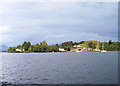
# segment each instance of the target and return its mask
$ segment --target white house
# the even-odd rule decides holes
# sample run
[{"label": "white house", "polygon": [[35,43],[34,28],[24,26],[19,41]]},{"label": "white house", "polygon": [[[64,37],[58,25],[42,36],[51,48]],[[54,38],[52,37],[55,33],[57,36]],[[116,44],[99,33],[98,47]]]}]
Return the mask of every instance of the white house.
[{"label": "white house", "polygon": [[78,51],[82,51],[83,49],[83,47],[79,45],[75,45],[70,49],[76,51],[77,52]]},{"label": "white house", "polygon": [[85,52],[90,51],[93,49],[91,48],[86,48],[80,45],[75,45],[70,49],[76,51],[77,53],[77,51],[81,52]]},{"label": "white house", "polygon": [[64,52],[62,51],[66,51],[62,48],[59,48],[59,51]]},{"label": "white house", "polygon": [[25,51],[25,49],[16,49],[17,52]]}]

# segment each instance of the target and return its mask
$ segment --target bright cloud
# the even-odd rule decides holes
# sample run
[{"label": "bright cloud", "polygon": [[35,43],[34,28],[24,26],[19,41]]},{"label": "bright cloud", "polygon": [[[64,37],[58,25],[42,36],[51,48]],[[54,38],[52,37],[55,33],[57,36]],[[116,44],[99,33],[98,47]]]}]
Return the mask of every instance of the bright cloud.
[{"label": "bright cloud", "polygon": [[0,34],[2,34],[6,32],[9,32],[10,31],[10,27],[8,26],[1,26],[0,29]]}]

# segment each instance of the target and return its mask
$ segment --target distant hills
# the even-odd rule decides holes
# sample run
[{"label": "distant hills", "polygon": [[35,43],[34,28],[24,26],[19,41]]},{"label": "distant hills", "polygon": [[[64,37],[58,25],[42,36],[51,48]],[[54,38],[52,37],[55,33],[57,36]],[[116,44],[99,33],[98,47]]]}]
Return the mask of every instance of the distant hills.
[{"label": "distant hills", "polygon": [[9,50],[8,49],[8,47],[4,45],[0,45],[0,52],[5,51]]}]

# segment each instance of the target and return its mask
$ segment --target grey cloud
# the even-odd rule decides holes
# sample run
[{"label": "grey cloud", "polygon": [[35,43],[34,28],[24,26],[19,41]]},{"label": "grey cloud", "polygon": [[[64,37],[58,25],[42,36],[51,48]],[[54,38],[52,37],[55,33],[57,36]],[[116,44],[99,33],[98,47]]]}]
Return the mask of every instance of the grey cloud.
[{"label": "grey cloud", "polygon": [[[45,40],[52,44],[53,43],[65,41],[70,40],[74,41],[87,40],[93,39],[98,40],[104,41],[107,40],[117,40],[118,24],[117,25],[118,18],[117,13],[117,3],[100,3],[96,2],[98,3],[11,3],[7,4],[10,8],[3,13],[2,22],[3,25],[10,25],[10,31],[5,33],[8,34],[12,36],[17,36],[13,39],[17,41],[19,37],[19,41],[17,42],[22,42],[26,40],[29,40],[33,42]],[[16,44],[18,43],[14,43],[12,44]],[[12,37],[11,40],[13,40]]]}]

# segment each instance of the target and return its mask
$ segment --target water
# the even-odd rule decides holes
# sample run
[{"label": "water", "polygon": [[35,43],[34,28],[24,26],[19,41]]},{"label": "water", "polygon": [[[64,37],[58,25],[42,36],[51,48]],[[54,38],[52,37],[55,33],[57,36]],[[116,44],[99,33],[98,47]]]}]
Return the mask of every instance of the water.
[{"label": "water", "polygon": [[74,53],[2,53],[2,82],[6,82],[14,84],[117,84],[118,82],[118,52],[108,52],[104,53],[86,52],[82,52],[78,53],[72,52]]}]

